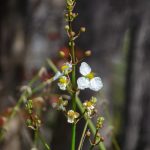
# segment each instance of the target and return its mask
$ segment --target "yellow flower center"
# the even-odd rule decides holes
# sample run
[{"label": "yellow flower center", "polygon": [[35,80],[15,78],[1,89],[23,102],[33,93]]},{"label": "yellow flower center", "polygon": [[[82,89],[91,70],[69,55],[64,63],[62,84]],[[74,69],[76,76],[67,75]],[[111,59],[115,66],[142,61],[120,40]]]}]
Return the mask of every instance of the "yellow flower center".
[{"label": "yellow flower center", "polygon": [[67,83],[67,79],[62,77],[59,79],[59,82],[62,84],[66,84]]},{"label": "yellow flower center", "polygon": [[65,65],[61,67],[61,70],[64,71],[70,67],[66,65]]},{"label": "yellow flower center", "polygon": [[91,107],[93,105],[89,100],[87,103],[87,107]]},{"label": "yellow flower center", "polygon": [[70,118],[74,118],[75,114],[75,112],[71,111],[69,113],[68,111],[68,115]]},{"label": "yellow flower center", "polygon": [[92,79],[94,78],[94,73],[92,72],[87,75],[86,76],[87,78]]},{"label": "yellow flower center", "polygon": [[79,114],[78,113],[73,111],[74,110],[70,110],[70,112],[69,110],[67,115],[69,115],[67,116],[73,119],[76,118],[78,118]]}]

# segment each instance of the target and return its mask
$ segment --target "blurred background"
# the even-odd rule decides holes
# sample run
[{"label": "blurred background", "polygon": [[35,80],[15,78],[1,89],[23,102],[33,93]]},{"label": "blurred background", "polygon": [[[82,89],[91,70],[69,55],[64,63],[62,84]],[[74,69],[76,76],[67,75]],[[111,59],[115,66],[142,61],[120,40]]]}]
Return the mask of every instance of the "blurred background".
[{"label": "blurred background", "polygon": [[[100,100],[98,105],[98,109],[101,114],[105,116],[106,124],[103,131],[105,139],[105,144],[109,150],[116,149],[127,150],[150,150],[150,1],[148,0],[89,0],[81,0],[77,2],[75,11],[80,13],[74,25],[75,31],[79,30],[81,25],[87,27],[87,32],[81,36],[77,42],[77,48],[80,54],[86,50],[92,50],[92,56],[86,60],[103,80],[104,86],[101,92],[97,96]],[[64,28],[65,23],[64,19],[65,5],[65,0],[1,0],[0,3],[0,113],[4,112],[10,107],[14,106],[20,93],[18,92],[21,85],[29,80],[33,77],[34,73],[38,71],[48,57],[56,61],[58,60],[58,51],[66,48],[67,38]],[[62,116],[54,113],[50,110],[48,118],[51,117],[50,126],[47,124],[42,130],[49,144],[51,143],[53,149],[58,150],[69,150],[68,143],[70,134],[68,130],[69,126],[64,127],[65,121]],[[10,150],[10,148],[16,150],[26,150],[30,149],[32,138],[28,133],[29,132],[16,117],[9,125],[11,128],[5,139],[0,143],[0,150]],[[87,97],[92,93],[86,92],[81,97]],[[0,124],[2,122],[0,118]]]}]

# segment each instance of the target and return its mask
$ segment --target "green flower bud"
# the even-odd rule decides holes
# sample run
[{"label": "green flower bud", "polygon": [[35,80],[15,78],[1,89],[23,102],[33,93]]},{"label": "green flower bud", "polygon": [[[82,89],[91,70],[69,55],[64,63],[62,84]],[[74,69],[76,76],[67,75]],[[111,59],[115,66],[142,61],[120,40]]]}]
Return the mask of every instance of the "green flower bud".
[{"label": "green flower bud", "polygon": [[66,25],[65,28],[65,30],[69,30],[69,25]]}]

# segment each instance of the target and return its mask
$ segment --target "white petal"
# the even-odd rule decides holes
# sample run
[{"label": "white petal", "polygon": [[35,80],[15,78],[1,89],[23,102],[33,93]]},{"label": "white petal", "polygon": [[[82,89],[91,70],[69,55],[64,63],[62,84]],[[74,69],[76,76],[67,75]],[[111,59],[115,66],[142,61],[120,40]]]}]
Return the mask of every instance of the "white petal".
[{"label": "white petal", "polygon": [[79,77],[77,81],[78,87],[79,89],[84,90],[84,89],[89,87],[90,82],[89,79],[88,79],[84,77]]},{"label": "white petal", "polygon": [[72,69],[72,64],[67,62],[66,65],[70,68],[68,69]]},{"label": "white petal", "polygon": [[90,84],[89,88],[94,91],[99,91],[103,86],[103,84],[100,77],[96,77],[90,80]]},{"label": "white petal", "polygon": [[59,88],[64,91],[65,89],[66,91],[66,84],[62,84],[58,83]]},{"label": "white petal", "polygon": [[53,81],[57,80],[59,77],[63,75],[62,73],[58,71],[53,78]]},{"label": "white petal", "polygon": [[84,76],[88,75],[91,71],[91,67],[85,62],[82,62],[80,68],[80,73]]},{"label": "white petal", "polygon": [[74,123],[74,118],[68,117],[68,123]]},{"label": "white petal", "polygon": [[66,110],[64,106],[62,105],[60,105],[59,108],[59,110],[65,111]]}]

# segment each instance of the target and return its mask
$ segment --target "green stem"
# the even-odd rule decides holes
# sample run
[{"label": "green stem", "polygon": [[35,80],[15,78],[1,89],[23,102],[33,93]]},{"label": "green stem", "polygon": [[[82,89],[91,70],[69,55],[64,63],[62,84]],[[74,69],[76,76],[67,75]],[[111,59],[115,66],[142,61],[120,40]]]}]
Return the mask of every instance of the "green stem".
[{"label": "green stem", "polygon": [[[76,136],[76,124],[73,124],[72,127],[72,136],[71,149],[74,150],[75,150]],[[72,76],[72,80],[73,90],[76,90],[76,70],[75,65],[73,65]],[[72,108],[75,112],[76,110],[76,93],[75,91],[72,95]],[[71,41],[71,52],[73,64],[75,64],[75,59],[74,48],[73,41]]]},{"label": "green stem", "polygon": [[34,132],[34,146],[37,146],[38,140],[38,130],[37,128]]},{"label": "green stem", "polygon": [[97,128],[95,134],[94,138],[93,145],[91,145],[90,150],[92,150],[93,149],[95,145],[94,144],[96,143],[96,139],[98,131],[98,130]]},{"label": "green stem", "polygon": [[[70,34],[73,32],[72,27],[72,22],[70,21],[68,22],[69,28],[69,35],[70,33],[69,39],[69,43],[71,55],[72,63],[73,64],[72,69],[71,80],[73,91],[74,91],[72,95],[71,94],[72,100],[72,108],[75,112],[76,110],[76,67],[75,62],[76,64],[75,48],[75,44],[73,38],[74,38],[73,35]],[[75,122],[72,126],[72,131],[71,146],[71,150],[75,150],[76,146],[76,126]],[[72,10],[68,9],[69,19],[70,17],[69,21],[71,18],[71,16]]]},{"label": "green stem", "polygon": [[[30,97],[29,96],[26,92],[27,91],[23,92],[17,103],[13,109],[11,114],[8,120],[14,117],[20,106],[23,102],[25,97],[26,99]],[[47,84],[45,82],[38,85],[38,86],[32,89],[32,94],[33,94],[40,90],[44,88]],[[37,80],[38,79],[36,75],[33,79],[33,81],[32,79],[28,85],[29,86],[31,87],[33,83],[35,83]],[[49,82],[48,80],[49,84],[54,80],[52,79],[53,78],[49,79]]]},{"label": "green stem", "polygon": [[[84,116],[85,120],[89,121],[88,122],[88,125],[91,130],[91,131],[94,136],[96,132],[96,128],[93,123],[90,119],[87,120],[86,116]],[[77,105],[79,109],[83,114],[84,111],[84,107],[83,109],[82,103],[78,97],[77,96],[76,101]],[[100,150],[106,150],[106,149],[103,143],[101,141],[98,146]]]},{"label": "green stem", "polygon": [[56,73],[58,72],[58,70],[54,63],[53,63],[51,59],[47,59],[47,62],[51,69]]},{"label": "green stem", "polygon": [[87,129],[88,123],[88,121],[87,121],[84,127],[83,131],[80,142],[78,148],[78,150],[81,150],[82,148],[83,143],[84,141],[85,133]]},{"label": "green stem", "polygon": [[[25,90],[20,97],[17,103],[13,109],[11,114],[9,118],[8,119],[8,120],[14,117],[19,108],[23,101],[26,96],[27,98],[27,93]],[[35,75],[31,81],[29,82],[28,86],[30,86],[30,87],[39,79],[38,75]],[[32,90],[32,92],[33,92],[33,91]]]},{"label": "green stem", "polygon": [[39,138],[40,138],[41,141],[45,149],[46,150],[51,150],[50,146],[46,143],[45,139],[38,133],[37,133]]}]

